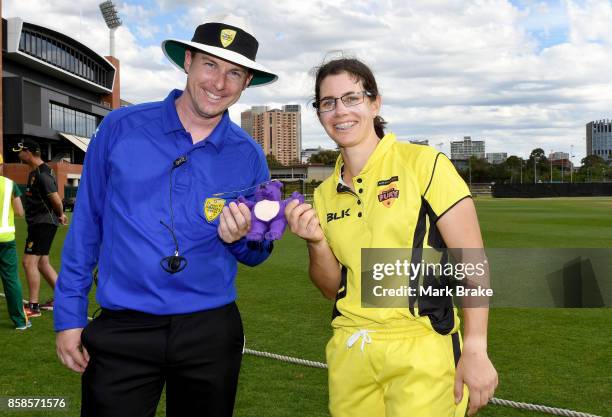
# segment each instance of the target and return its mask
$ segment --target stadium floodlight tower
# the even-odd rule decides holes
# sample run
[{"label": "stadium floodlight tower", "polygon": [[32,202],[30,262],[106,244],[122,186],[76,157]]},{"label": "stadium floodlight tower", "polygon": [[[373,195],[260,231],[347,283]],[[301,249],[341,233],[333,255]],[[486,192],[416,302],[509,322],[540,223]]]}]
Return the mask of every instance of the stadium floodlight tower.
[{"label": "stadium floodlight tower", "polygon": [[115,30],[122,25],[122,22],[118,15],[116,8],[114,4],[111,0],[108,0],[98,5],[101,11],[106,24],[110,31],[110,56],[115,56]]}]

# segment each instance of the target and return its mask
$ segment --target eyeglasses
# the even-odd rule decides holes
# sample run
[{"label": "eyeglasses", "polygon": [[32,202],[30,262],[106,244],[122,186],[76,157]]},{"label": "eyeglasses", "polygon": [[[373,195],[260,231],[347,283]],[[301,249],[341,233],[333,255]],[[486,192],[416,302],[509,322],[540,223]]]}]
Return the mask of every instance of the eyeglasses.
[{"label": "eyeglasses", "polygon": [[333,111],[336,107],[336,103],[339,98],[345,106],[350,107],[355,106],[363,103],[365,96],[371,97],[375,96],[371,92],[367,91],[362,91],[360,92],[354,92],[348,93],[340,97],[332,97],[324,98],[318,101],[313,103],[313,107],[320,113],[323,113]]}]

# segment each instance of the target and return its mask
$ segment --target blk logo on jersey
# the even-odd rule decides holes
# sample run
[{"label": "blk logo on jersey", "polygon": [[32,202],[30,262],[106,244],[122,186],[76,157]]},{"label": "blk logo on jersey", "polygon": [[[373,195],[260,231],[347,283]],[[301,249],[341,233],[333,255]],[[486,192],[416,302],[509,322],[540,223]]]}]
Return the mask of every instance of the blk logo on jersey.
[{"label": "blk logo on jersey", "polygon": [[341,219],[346,217],[350,217],[350,207],[349,209],[345,209],[343,210],[339,213],[327,213],[327,221],[328,223],[332,221]]}]

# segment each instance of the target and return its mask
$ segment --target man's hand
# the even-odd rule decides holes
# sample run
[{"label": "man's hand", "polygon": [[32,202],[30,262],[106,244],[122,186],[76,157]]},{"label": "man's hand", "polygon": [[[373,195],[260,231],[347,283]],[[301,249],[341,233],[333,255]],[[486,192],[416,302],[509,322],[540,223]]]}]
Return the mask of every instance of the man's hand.
[{"label": "man's hand", "polygon": [[457,366],[454,391],[456,404],[460,402],[463,396],[463,384],[467,385],[469,392],[469,403],[468,416],[473,416],[482,407],[484,407],[493,396],[498,383],[498,376],[496,371],[487,355],[486,350],[464,350]]},{"label": "man's hand", "polygon": [[223,207],[220,219],[220,223],[218,229],[218,234],[225,243],[232,243],[246,236],[251,226],[251,214],[249,208],[243,203],[236,204],[235,202],[231,202],[228,206]]},{"label": "man's hand", "polygon": [[321,228],[316,212],[309,203],[300,204],[298,200],[292,200],[287,205],[285,209],[285,216],[291,231],[303,239],[310,243],[318,243],[324,241],[324,234]]},{"label": "man's hand", "polygon": [[58,357],[63,365],[79,374],[84,372],[89,360],[89,355],[86,349],[81,343],[81,334],[84,328],[76,328],[58,332],[56,336],[56,350]]},{"label": "man's hand", "polygon": [[68,225],[68,220],[66,215],[64,214],[66,213],[62,213],[62,215],[58,217],[60,224],[65,226]]}]

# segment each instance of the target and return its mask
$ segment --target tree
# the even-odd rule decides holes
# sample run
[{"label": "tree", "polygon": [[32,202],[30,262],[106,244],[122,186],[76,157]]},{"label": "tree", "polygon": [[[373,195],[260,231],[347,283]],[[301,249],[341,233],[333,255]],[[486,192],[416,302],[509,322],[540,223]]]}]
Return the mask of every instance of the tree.
[{"label": "tree", "polygon": [[515,182],[519,182],[521,178],[521,173],[523,162],[522,158],[520,158],[514,155],[510,155],[504,163],[505,168],[510,171],[510,181],[511,183]]},{"label": "tree", "polygon": [[545,158],[543,159],[546,159],[545,152],[542,148],[537,148],[533,149],[530,155],[530,159],[533,159],[534,155],[537,159]]},{"label": "tree", "polygon": [[581,161],[582,166],[591,168],[600,165],[605,164],[605,160],[601,157],[598,155],[593,155],[595,154],[584,157]]},{"label": "tree", "polygon": [[[535,173],[537,176],[537,180],[541,181],[547,177],[550,168],[548,159],[545,155],[545,151],[541,148],[534,148],[530,154],[529,158],[526,162],[526,170],[524,173],[526,177],[530,178],[530,182],[534,182],[534,162],[537,161],[537,168]],[[524,180],[525,183],[525,177]]]},{"label": "tree", "polygon": [[469,161],[471,169],[472,182],[490,182],[490,165],[486,159],[477,158],[476,156],[471,156]]},{"label": "tree", "polygon": [[510,168],[519,168],[522,162],[522,159],[514,155],[510,155],[505,162],[509,169]]},{"label": "tree", "polygon": [[606,163],[604,159],[597,155],[589,155],[582,159],[581,162],[582,166],[577,171],[578,177],[577,175],[578,182],[581,178],[585,182],[589,182],[610,181],[610,167]]},{"label": "tree", "polygon": [[544,169],[547,167],[548,163],[548,159],[545,154],[545,151],[541,148],[535,148],[530,154],[530,155],[528,163],[533,169],[533,161],[535,156],[538,165],[538,169]]},{"label": "tree", "polygon": [[337,150],[324,150],[312,155],[309,160],[310,163],[321,163],[325,165],[334,165],[337,159],[340,152]]},{"label": "tree", "polygon": [[484,159],[480,159],[472,155],[467,162],[467,166],[458,171],[462,178],[468,183],[487,182],[491,182],[491,177],[490,164]]},{"label": "tree", "polygon": [[290,166],[298,166],[302,164],[300,160],[296,157],[293,157],[289,165]]},{"label": "tree", "polygon": [[277,168],[285,166],[281,164],[272,153],[269,153],[266,157],[267,163],[269,168]]},{"label": "tree", "polygon": [[505,162],[494,164],[489,164],[489,181],[497,183],[504,183],[512,180],[511,172]]}]

